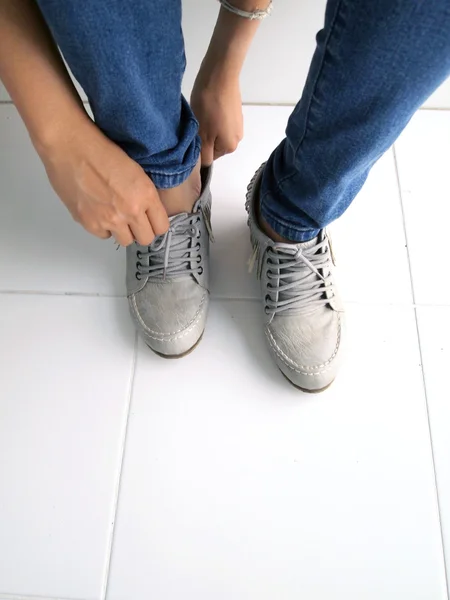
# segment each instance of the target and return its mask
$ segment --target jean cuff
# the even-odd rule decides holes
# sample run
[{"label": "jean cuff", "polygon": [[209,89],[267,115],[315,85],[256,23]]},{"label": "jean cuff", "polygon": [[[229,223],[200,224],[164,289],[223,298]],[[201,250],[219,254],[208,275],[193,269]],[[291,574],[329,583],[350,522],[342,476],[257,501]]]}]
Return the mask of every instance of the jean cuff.
[{"label": "jean cuff", "polygon": [[189,164],[180,166],[178,170],[173,171],[169,168],[159,171],[154,168],[150,170],[144,167],[143,167],[147,174],[158,189],[168,189],[176,187],[180,185],[185,181],[186,181],[194,169],[200,156],[201,146],[200,142],[197,142],[190,158]]},{"label": "jean cuff", "polygon": [[176,187],[180,185],[185,181],[193,171],[194,167],[190,167],[182,172],[172,174],[162,173],[147,173],[156,187],[156,188],[161,189],[168,189]]},{"label": "jean cuff", "polygon": [[292,242],[304,242],[309,241],[319,235],[320,231],[319,229],[308,229],[300,226],[296,226],[284,220],[277,215],[276,216],[267,204],[267,195],[260,201],[260,215],[277,234],[286,239]]}]

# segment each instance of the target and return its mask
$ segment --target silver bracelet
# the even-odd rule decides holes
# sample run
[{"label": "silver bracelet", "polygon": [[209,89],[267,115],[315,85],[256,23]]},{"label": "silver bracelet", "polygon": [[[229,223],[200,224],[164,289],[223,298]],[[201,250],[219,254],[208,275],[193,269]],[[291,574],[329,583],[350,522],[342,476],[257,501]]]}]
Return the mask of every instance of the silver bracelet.
[{"label": "silver bracelet", "polygon": [[223,8],[236,15],[250,20],[262,20],[271,14],[273,6],[273,0],[270,0],[269,6],[265,10],[259,9],[255,10],[251,12],[245,11],[235,7],[226,0],[218,0]]}]

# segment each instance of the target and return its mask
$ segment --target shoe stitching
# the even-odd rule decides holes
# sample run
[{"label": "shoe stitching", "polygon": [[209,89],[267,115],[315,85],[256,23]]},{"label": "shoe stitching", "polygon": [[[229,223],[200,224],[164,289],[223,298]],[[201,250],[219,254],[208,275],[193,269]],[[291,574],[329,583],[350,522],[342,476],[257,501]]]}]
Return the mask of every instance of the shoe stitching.
[{"label": "shoe stitching", "polygon": [[[290,359],[281,349],[276,342],[271,332],[267,326],[265,329],[265,333],[270,345],[277,355],[278,357],[287,367],[296,372],[303,375],[308,375],[312,376],[321,374],[329,370],[329,368],[324,369],[329,366],[336,356],[340,345],[341,333],[341,319],[339,313],[337,315],[339,325],[337,343],[334,351],[331,357],[323,364],[313,366],[299,365]],[[309,372],[302,371],[302,369],[312,370],[317,369],[322,369],[321,371]]]},{"label": "shoe stitching", "polygon": [[195,329],[196,326],[200,320],[202,315],[200,314],[196,321],[192,325],[177,336],[168,338],[152,336],[144,331],[144,336],[158,342],[172,342],[177,341],[187,336],[191,331]]},{"label": "shoe stitching", "polygon": [[320,371],[314,372],[305,372],[295,368],[290,364],[278,353],[276,348],[273,345],[270,339],[271,338],[267,338],[271,347],[275,353],[278,359],[288,368],[292,371],[296,372],[298,374],[305,376],[309,376],[311,377],[323,374],[331,370],[331,365],[327,368]]},{"label": "shoe stitching", "polygon": [[137,319],[147,335],[151,338],[160,341],[173,341],[183,337],[193,329],[200,319],[202,310],[207,294],[204,294],[201,301],[198,309],[191,321],[184,327],[174,332],[162,333],[154,331],[147,326],[140,315],[137,307],[135,295],[134,293],[130,298],[134,310],[133,311]]}]

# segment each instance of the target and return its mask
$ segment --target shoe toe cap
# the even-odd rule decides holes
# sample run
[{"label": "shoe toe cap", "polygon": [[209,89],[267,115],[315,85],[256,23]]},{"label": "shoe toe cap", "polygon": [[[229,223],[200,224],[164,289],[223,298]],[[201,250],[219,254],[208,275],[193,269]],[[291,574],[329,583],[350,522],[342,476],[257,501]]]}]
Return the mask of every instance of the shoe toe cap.
[{"label": "shoe toe cap", "polygon": [[270,348],[278,366],[285,376],[296,386],[306,391],[319,391],[329,386],[336,376],[341,358],[343,330],[343,314],[328,309],[317,318],[288,317],[278,316],[266,328],[266,334]]},{"label": "shoe toe cap", "polygon": [[164,356],[180,356],[190,351],[198,342],[203,334],[209,302],[209,295],[207,291],[191,281],[181,281],[174,284],[154,283],[146,285],[140,292],[130,295],[129,300],[131,314],[138,330],[151,349]]}]

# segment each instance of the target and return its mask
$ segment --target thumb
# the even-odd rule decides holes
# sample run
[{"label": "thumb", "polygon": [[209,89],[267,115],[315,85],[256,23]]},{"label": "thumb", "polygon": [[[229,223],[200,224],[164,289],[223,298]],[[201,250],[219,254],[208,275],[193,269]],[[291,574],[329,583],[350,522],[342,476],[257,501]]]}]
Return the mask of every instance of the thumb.
[{"label": "thumb", "polygon": [[209,166],[213,163],[214,159],[214,142],[213,142],[207,141],[209,142],[203,142],[201,152],[201,162],[202,166]]}]

